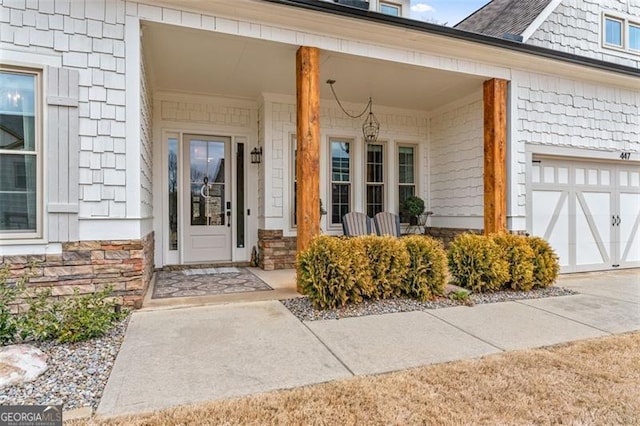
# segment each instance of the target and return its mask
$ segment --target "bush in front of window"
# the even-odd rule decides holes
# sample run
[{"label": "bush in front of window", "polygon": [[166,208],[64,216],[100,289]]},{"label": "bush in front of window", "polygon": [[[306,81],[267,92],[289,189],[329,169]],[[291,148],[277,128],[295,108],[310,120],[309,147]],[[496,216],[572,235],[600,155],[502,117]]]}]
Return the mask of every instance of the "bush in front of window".
[{"label": "bush in front of window", "polygon": [[365,275],[369,275],[373,284],[373,291],[369,296],[373,299],[383,299],[400,296],[402,292],[402,279],[409,267],[410,262],[408,254],[401,240],[397,238],[389,236],[380,236],[370,235],[348,239],[351,240],[361,240],[362,246],[367,262],[360,265],[364,271]]},{"label": "bush in front of window", "polygon": [[409,265],[402,281],[402,293],[410,297],[423,301],[430,299],[434,297],[443,295],[448,281],[447,254],[441,242],[430,237],[416,235],[402,238],[402,241],[409,256]]},{"label": "bush in front of window", "polygon": [[448,251],[448,262],[450,272],[456,284],[474,292],[482,292],[500,290],[510,278],[509,269],[509,262],[503,257],[503,251],[493,239],[482,235],[467,234],[459,234],[451,244]]}]

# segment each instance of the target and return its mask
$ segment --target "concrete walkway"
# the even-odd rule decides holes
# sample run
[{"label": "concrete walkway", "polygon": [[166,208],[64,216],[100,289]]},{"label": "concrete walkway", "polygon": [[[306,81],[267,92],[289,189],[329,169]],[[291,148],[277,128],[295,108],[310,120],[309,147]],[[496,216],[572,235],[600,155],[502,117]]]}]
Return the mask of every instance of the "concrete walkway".
[{"label": "concrete walkway", "polygon": [[579,295],[423,311],[321,321],[301,322],[277,301],[265,301],[173,309],[137,311],[133,314],[125,339],[97,411],[97,415],[108,416],[146,412],[181,405],[319,383],[357,375],[382,373],[430,364],[482,356],[503,351],[530,348],[636,330],[640,330],[640,270],[622,271],[562,276],[557,284],[578,291]]}]

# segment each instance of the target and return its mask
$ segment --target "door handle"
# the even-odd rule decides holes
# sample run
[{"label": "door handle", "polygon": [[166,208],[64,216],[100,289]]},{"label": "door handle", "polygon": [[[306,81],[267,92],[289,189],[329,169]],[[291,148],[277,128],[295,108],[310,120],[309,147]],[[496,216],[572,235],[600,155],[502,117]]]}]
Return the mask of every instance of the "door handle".
[{"label": "door handle", "polygon": [[612,226],[616,226],[616,218],[614,214],[612,217]]},{"label": "door handle", "polygon": [[231,211],[229,210],[226,211],[227,221],[227,226],[230,227],[231,227]]},{"label": "door handle", "polygon": [[616,218],[617,218],[617,222],[616,225],[619,226],[621,222],[621,219],[619,215],[617,215]]}]

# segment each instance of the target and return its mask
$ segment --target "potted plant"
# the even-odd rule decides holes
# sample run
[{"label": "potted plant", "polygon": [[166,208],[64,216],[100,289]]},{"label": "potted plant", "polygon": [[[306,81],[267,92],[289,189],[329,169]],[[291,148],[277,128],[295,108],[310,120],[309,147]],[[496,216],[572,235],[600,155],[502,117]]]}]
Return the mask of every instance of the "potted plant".
[{"label": "potted plant", "polygon": [[404,215],[409,217],[409,221],[410,225],[417,225],[418,221],[418,217],[424,212],[425,208],[425,204],[423,199],[417,196],[410,196],[405,199],[401,207],[401,213]]}]

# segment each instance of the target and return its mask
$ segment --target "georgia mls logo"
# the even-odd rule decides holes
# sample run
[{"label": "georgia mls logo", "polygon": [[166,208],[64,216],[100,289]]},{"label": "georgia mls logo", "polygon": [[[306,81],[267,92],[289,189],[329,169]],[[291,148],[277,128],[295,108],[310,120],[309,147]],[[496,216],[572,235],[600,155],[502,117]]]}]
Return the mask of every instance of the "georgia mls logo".
[{"label": "georgia mls logo", "polygon": [[62,426],[62,405],[37,405],[33,406],[25,405],[17,405],[15,406],[0,406],[0,426]]}]

